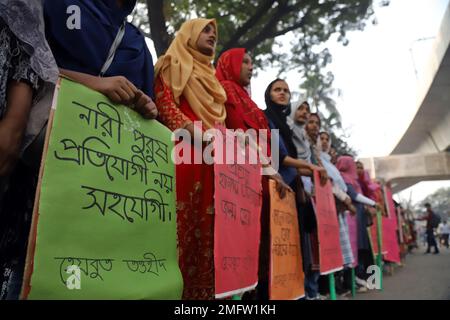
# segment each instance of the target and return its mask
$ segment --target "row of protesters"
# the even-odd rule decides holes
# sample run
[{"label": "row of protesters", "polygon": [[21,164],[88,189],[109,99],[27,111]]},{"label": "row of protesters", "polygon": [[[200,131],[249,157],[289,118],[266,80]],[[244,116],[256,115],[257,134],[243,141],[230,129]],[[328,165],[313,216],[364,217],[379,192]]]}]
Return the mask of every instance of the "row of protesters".
[{"label": "row of protesters", "polygon": [[294,191],[297,195],[297,203],[300,238],[302,247],[303,269],[305,276],[305,291],[307,299],[316,299],[319,297],[318,288],[319,270],[317,250],[318,249],[317,232],[317,223],[311,199],[307,193],[302,181],[301,176],[307,176],[311,177],[314,170],[318,170],[323,184],[328,178],[324,168],[319,166],[317,162],[310,161],[298,157],[297,148],[293,138],[295,134],[292,129],[291,108],[290,100],[291,96],[290,90],[288,85],[284,80],[276,79],[270,83],[265,92],[266,109],[265,113],[268,119],[271,129],[279,129],[279,142],[280,166],[279,171],[285,181]]},{"label": "row of protesters", "polygon": [[[245,87],[249,85],[252,68],[251,57],[242,49],[235,49],[225,53],[219,60],[216,73],[212,66],[218,34],[215,20],[195,19],[184,23],[164,56],[159,59],[156,65],[156,78],[155,91],[160,121],[172,130],[187,129],[194,138],[194,126],[198,124],[198,129],[204,132],[219,123],[231,129],[243,129],[268,130],[268,124],[262,112],[251,99]],[[184,182],[177,187],[177,222],[179,245],[179,264],[184,280],[183,299],[214,299],[214,198],[214,178],[213,165],[203,164],[179,164],[176,168],[177,180]],[[262,225],[264,230],[261,247],[261,266],[268,266],[268,233],[266,221],[270,207],[268,203],[268,179],[274,179],[277,183],[277,188],[283,195],[289,188],[278,173],[268,177],[262,176],[262,183],[264,190],[262,214]],[[200,147],[194,145],[191,156],[195,157],[194,153],[203,154],[205,143],[199,143]],[[263,276],[265,268],[260,268],[262,286],[268,285],[268,278]]]},{"label": "row of protesters", "polygon": [[[337,275],[339,288],[338,293],[345,295],[348,293],[351,285],[351,271],[350,269],[354,262],[354,259],[351,246],[347,221],[348,211],[354,214],[358,211],[353,204],[351,198],[347,193],[348,187],[345,182],[338,169],[332,164],[330,152],[331,146],[331,142],[329,134],[325,132],[319,133],[321,126],[321,121],[320,116],[316,113],[311,113],[304,128],[309,146],[311,151],[311,158],[326,169],[332,183],[333,193],[335,197],[336,211],[338,214],[338,219],[340,235],[340,244],[343,255],[344,271]],[[368,232],[365,227],[362,233]],[[328,288],[327,285],[322,287]],[[327,281],[322,282],[327,284]],[[327,280],[325,277],[323,280]]]},{"label": "row of protesters", "polygon": [[[251,98],[249,87],[253,69],[251,55],[244,49],[238,48],[227,51],[220,58],[215,69],[212,63],[218,39],[218,27],[214,19],[195,19],[184,22],[165,54],[154,65],[143,34],[126,20],[136,4],[136,0],[68,0],[33,2],[18,0],[1,0],[0,38],[8,45],[0,51],[1,80],[0,105],[0,156],[0,250],[2,285],[2,295],[9,299],[17,299],[20,289],[31,215],[50,104],[46,103],[41,109],[37,102],[45,92],[51,93],[59,75],[67,77],[103,94],[115,103],[128,106],[147,119],[156,119],[173,131],[184,128],[196,140],[195,130],[205,131],[219,124],[231,129],[276,130],[279,153],[279,169],[268,176],[262,176],[263,197],[259,270],[259,285],[255,295],[260,299],[268,299],[269,283],[270,229],[268,180],[274,180],[281,197],[288,192],[295,192],[305,275],[306,299],[320,299],[318,283],[319,276],[317,223],[312,200],[314,195],[313,172],[318,171],[322,185],[331,179],[337,200],[341,233],[340,244],[345,251],[344,260],[346,265],[351,264],[353,257],[348,252],[349,243],[345,220],[345,211],[357,212],[360,277],[362,283],[368,262],[363,251],[368,249],[367,220],[362,204],[373,206],[375,202],[363,196],[357,180],[355,163],[352,157],[340,157],[329,147],[329,135],[319,140],[321,120],[317,114],[311,114],[307,103],[303,103],[294,111],[291,107],[291,92],[285,80],[276,79],[269,84],[265,92],[266,110],[262,111]],[[198,163],[190,162],[176,165],[177,188],[177,225],[179,264],[183,278],[183,299],[213,299],[215,294],[214,275],[214,172],[212,164]],[[67,27],[67,8],[73,4],[80,9],[80,27]],[[204,151],[210,141],[180,141],[176,143],[191,144],[191,160]],[[266,141],[258,139],[259,146],[269,150],[273,136],[269,134]]]},{"label": "row of protesters", "polygon": [[[251,58],[243,49],[236,49],[223,55],[218,63],[216,73],[212,66],[218,34],[215,20],[195,19],[184,23],[164,56],[159,59],[155,67],[156,78],[155,91],[160,121],[174,131],[181,128],[189,131],[193,138],[196,122],[201,124],[197,129],[204,131],[212,128],[218,123],[233,129],[268,129],[268,124],[262,112],[251,99],[244,87],[249,84],[252,69]],[[184,283],[183,299],[212,299],[214,295],[214,265],[213,261],[214,237],[214,178],[213,165],[204,164],[178,164],[176,170],[177,180],[184,182],[177,187],[177,221],[179,245],[179,264],[183,275]],[[288,189],[278,174],[268,177],[276,180],[281,192]],[[263,217],[268,217],[269,204],[263,203]],[[192,152],[202,154],[205,144],[200,144],[201,150],[195,145]],[[263,184],[266,196],[268,194],[268,180],[263,176]],[[262,253],[267,242],[267,236],[263,236]],[[268,256],[268,252],[261,254],[261,260]],[[267,197],[262,198],[267,202]]]},{"label": "row of protesters", "polygon": [[[267,156],[270,156],[271,144],[269,124],[263,112],[250,97],[249,90],[253,69],[252,58],[244,48],[235,48],[227,51],[222,54],[217,62],[216,75],[227,95],[227,100],[225,103],[227,115],[226,120],[226,127],[233,130],[242,129],[244,132],[252,128],[258,132],[263,129],[267,134],[267,139],[265,142],[262,137],[258,137],[259,144],[264,144],[267,151]],[[274,173],[270,175],[262,175],[262,191],[261,232],[259,257],[258,287],[252,298],[266,300],[268,299],[270,253],[270,206],[269,179],[274,179],[277,183],[277,189],[283,199],[286,190],[293,191],[290,187],[286,185],[281,175],[272,169]]]},{"label": "row of protesters", "polygon": [[[373,257],[367,228],[373,224],[373,218],[376,214],[376,208],[382,209],[384,201],[380,185],[370,179],[368,172],[364,170],[362,163],[347,155],[337,157],[335,150],[331,150],[330,135],[325,132],[318,133],[321,123],[319,115],[312,113],[308,114],[309,110],[307,103],[302,103],[297,110],[297,117],[294,117],[298,129],[302,129],[297,136],[302,137],[306,133],[306,139],[297,139],[299,144],[301,140],[300,150],[308,150],[309,145],[310,152],[302,153],[310,157],[320,158],[318,165],[325,167],[332,183],[339,220],[341,248],[343,254],[344,272],[337,275],[338,279],[337,284],[341,293],[348,293],[351,287],[351,267],[354,260],[348,234],[347,215],[356,213],[357,229],[358,256],[356,261],[357,269],[356,283],[358,287],[358,292],[366,292],[368,289],[366,281],[367,277],[366,269],[373,264]],[[308,119],[305,124],[299,119]],[[320,157],[315,156],[319,148]],[[332,163],[336,163],[337,169]]]},{"label": "row of protesters", "polygon": [[[195,19],[183,24],[177,35],[164,56],[160,58],[156,66],[156,99],[161,121],[172,130],[183,128],[189,130],[193,137],[194,121],[201,121],[201,130],[211,129],[216,123],[225,124],[232,129],[269,129],[272,121],[267,122],[264,115],[252,100],[245,88],[249,83],[252,69],[251,58],[243,49],[236,49],[226,53],[219,59],[216,75],[212,72],[212,64],[218,35],[215,20]],[[180,248],[179,261],[184,281],[183,297],[187,299],[209,299],[213,297],[214,289],[213,238],[214,213],[213,206],[213,166],[204,164],[196,165],[181,164],[177,166],[177,179],[181,179],[194,189],[182,187],[177,189],[178,212],[177,210],[179,244]],[[269,177],[278,181],[277,185],[296,190],[294,179],[297,175],[296,169],[305,168],[311,171],[317,169],[303,161],[295,159],[295,153],[290,157],[284,146],[283,132],[281,140],[280,174],[275,174]],[[259,297],[268,297],[268,259],[269,253],[268,240],[268,193],[267,180],[263,177],[264,201],[261,224],[264,231],[262,237]],[[266,93],[266,99],[269,109],[282,105],[288,107],[290,98],[287,94],[281,99],[272,92],[270,86]],[[202,255],[192,255],[192,252],[202,252]],[[294,174],[289,176],[289,167]]]},{"label": "row of protesters", "polygon": [[[156,66],[156,83],[153,87],[153,64],[143,36],[135,27],[125,21],[136,1],[100,1],[66,0],[55,3],[44,1],[44,15],[40,4],[40,22],[45,16],[46,36],[53,54],[54,84],[59,73],[104,94],[113,102],[127,105],[139,112],[146,118],[156,118],[157,111],[152,99],[154,86],[160,113],[159,120],[172,129],[183,127],[193,132],[193,121],[200,120],[203,124],[203,129],[208,129],[216,123],[224,123],[226,116],[225,106],[226,94],[216,77],[211,64],[216,43],[216,28],[214,20],[198,19],[187,22],[183,25],[165,56],[161,57]],[[188,188],[177,188],[178,212],[179,261],[185,284],[183,297],[187,299],[211,299],[214,295],[213,242],[213,188],[212,167],[205,165],[179,165],[177,169],[177,176]],[[16,268],[19,272],[15,278],[10,275],[1,284],[17,299],[29,226],[20,220],[2,224],[2,247],[20,255],[21,261]],[[73,30],[66,29],[66,8],[72,4],[81,8],[81,28]],[[8,237],[19,224],[24,230],[20,250],[14,250]],[[28,210],[13,216],[29,220],[36,183],[31,186]],[[280,175],[274,174],[272,178],[276,180],[280,193],[290,189],[283,182]],[[35,28],[41,31],[39,40],[46,46],[49,56],[53,59],[44,37],[43,29]],[[2,266],[12,260],[3,255]],[[2,221],[4,212],[10,214],[11,210],[5,210],[2,203]],[[258,123],[259,128],[264,128],[264,124]],[[42,152],[42,144],[37,148]],[[16,208],[17,201],[11,203]],[[14,270],[10,267],[1,269]],[[39,161],[34,162],[36,168]]]},{"label": "row of protesters", "polygon": [[[328,156],[328,150],[320,148],[321,144],[317,144],[321,125],[321,121],[318,114],[310,112],[310,105],[305,101],[298,105],[292,113],[293,123],[293,138],[297,151],[297,157],[325,168],[329,177],[333,184],[333,193],[343,202],[352,209],[350,199],[338,185],[341,180],[341,186],[345,184],[337,169],[331,164],[330,160],[331,156],[325,157],[326,153]],[[305,267],[306,272],[307,294],[307,299],[320,299],[318,283],[319,273],[319,266],[311,264]],[[347,227],[345,220],[339,219],[340,223],[340,237],[343,256],[346,265],[353,263],[353,259]],[[313,188],[312,178],[306,176],[302,176],[302,180],[307,197],[311,197]],[[315,215],[314,209],[311,205],[307,206],[300,204],[300,210],[309,214],[313,223],[317,223],[313,220]],[[318,238],[309,236],[303,239],[303,247],[307,250],[311,251],[310,246],[315,243],[311,241]],[[303,226],[309,227],[308,220],[302,220]],[[313,234],[317,231],[313,229],[308,231]],[[329,139],[326,143],[329,150],[330,146],[328,145]],[[339,207],[338,212],[344,211]],[[325,162],[322,158],[326,157]]]},{"label": "row of protesters", "polygon": [[347,186],[339,171],[332,162],[330,151],[331,149],[331,137],[329,133],[324,131],[319,134],[319,139],[320,156],[322,163],[327,170],[333,185],[333,192],[335,196],[339,227],[340,243],[343,259],[343,271],[338,273],[336,276],[336,292],[342,296],[346,296],[350,293],[351,283],[351,269],[355,262],[351,245],[347,216],[350,214],[355,215],[356,213],[356,209],[353,205],[350,197],[347,193]]},{"label": "row of protesters", "polygon": [[[321,121],[320,117],[318,113],[310,113],[307,119],[306,124],[304,127],[304,131],[306,134],[306,140],[309,147],[310,152],[310,156],[309,160],[310,162],[325,168],[320,157],[320,151],[317,144],[318,139],[321,126]],[[320,290],[326,277],[324,276],[320,276],[320,263],[316,265],[316,269],[311,275],[314,276],[314,289],[315,299],[322,299],[320,292],[325,292],[324,290]],[[310,183],[310,187],[304,188],[310,197],[315,196],[314,182],[308,176],[304,180]],[[317,226],[314,232],[316,236],[312,239],[318,239],[317,230]],[[315,240],[314,246],[318,247],[319,245],[317,240]],[[294,120],[298,123],[299,119]],[[327,172],[328,175],[328,169]]]}]

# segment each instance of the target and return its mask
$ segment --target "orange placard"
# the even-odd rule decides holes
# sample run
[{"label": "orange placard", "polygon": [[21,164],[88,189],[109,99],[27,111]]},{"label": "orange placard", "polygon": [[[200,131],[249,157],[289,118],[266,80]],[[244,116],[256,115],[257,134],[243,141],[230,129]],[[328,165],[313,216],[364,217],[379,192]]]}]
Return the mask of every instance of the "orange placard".
[{"label": "orange placard", "polygon": [[289,193],[281,200],[276,189],[276,184],[273,180],[269,181],[270,197],[270,214],[271,246],[270,286],[269,293],[271,300],[297,300],[304,296],[304,275],[303,271],[298,219],[294,193]]}]

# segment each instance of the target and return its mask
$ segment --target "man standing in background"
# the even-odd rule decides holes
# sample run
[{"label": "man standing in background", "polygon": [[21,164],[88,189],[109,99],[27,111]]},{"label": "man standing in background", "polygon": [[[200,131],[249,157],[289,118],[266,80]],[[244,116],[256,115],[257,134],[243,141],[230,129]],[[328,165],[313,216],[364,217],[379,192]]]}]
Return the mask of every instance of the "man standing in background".
[{"label": "man standing in background", "polygon": [[431,252],[431,248],[433,245],[434,249],[435,247],[434,254],[439,254],[439,250],[437,244],[434,234],[434,229],[438,227],[440,220],[438,215],[434,213],[431,207],[430,203],[426,203],[425,206],[427,213],[426,217],[418,219],[416,220],[423,221],[427,221],[426,227],[427,243],[428,245],[427,250],[425,253],[427,254]]}]

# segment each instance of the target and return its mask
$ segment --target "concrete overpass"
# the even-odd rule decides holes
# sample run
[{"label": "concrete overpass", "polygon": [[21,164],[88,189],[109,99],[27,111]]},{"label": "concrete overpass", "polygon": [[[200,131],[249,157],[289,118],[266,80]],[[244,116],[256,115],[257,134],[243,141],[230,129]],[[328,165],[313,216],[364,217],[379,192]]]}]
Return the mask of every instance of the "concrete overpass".
[{"label": "concrete overpass", "polygon": [[414,119],[396,146],[389,157],[361,159],[365,166],[371,173],[372,177],[391,183],[394,192],[398,192],[424,180],[450,180],[450,174],[450,3],[446,10],[439,32],[433,43],[432,55],[425,70],[419,89],[419,96],[416,106],[417,110]]}]

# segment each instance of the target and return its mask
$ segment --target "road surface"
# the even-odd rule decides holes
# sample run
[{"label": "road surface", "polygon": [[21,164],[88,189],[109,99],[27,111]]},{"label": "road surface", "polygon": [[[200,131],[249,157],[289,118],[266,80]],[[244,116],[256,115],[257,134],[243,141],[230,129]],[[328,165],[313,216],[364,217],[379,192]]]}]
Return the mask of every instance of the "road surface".
[{"label": "road surface", "polygon": [[366,293],[358,293],[354,300],[393,300],[397,299],[404,300],[450,300],[450,250],[441,247],[439,255],[429,254],[424,254],[425,250],[422,246],[417,249],[412,253],[407,255],[402,267],[396,266],[392,276],[384,274],[383,281],[383,291],[370,291]]}]

